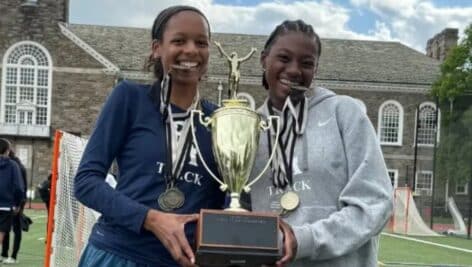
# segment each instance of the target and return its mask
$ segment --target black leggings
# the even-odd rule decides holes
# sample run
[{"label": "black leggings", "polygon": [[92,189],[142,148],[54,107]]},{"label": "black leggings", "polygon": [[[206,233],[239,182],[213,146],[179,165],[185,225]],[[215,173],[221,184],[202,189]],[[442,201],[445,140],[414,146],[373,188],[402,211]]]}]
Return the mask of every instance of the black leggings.
[{"label": "black leggings", "polygon": [[[14,216],[12,225],[14,236],[14,240],[13,251],[11,255],[12,258],[17,259],[18,252],[20,248],[20,245],[22,237],[22,232],[20,222],[20,215],[18,214]],[[9,257],[8,256],[8,253],[10,241],[10,232],[6,232],[4,238],[2,246],[2,251],[1,256],[5,258]]]}]

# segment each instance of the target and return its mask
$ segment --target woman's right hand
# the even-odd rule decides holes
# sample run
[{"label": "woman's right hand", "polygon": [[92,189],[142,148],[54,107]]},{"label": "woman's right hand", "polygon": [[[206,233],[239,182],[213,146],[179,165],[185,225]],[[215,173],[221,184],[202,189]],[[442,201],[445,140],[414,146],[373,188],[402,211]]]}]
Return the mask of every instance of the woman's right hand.
[{"label": "woman's right hand", "polygon": [[195,257],[193,252],[185,235],[184,228],[186,223],[198,220],[199,216],[198,214],[182,215],[178,214],[166,213],[151,209],[147,213],[144,223],[144,228],[147,230],[152,232],[162,243],[166,247],[176,262],[183,266],[195,266]]}]

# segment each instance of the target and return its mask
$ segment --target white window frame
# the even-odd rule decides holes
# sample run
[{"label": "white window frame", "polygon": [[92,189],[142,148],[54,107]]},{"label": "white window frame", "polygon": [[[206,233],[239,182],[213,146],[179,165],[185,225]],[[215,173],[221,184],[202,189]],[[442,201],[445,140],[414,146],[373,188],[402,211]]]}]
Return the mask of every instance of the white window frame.
[{"label": "white window frame", "polygon": [[464,187],[464,191],[459,191],[458,188],[460,185],[456,184],[455,187],[455,194],[458,195],[468,195],[468,182],[467,182],[463,185]]},{"label": "white window frame", "polygon": [[[420,147],[433,147],[435,143],[429,144],[419,144],[416,139],[417,137],[418,124],[419,120],[418,111],[422,111],[420,110],[425,106],[432,106],[436,111],[436,105],[434,102],[428,101],[429,102],[424,102],[420,104],[419,109],[416,110],[415,115],[415,121],[414,142],[413,147],[415,143],[416,145]],[[440,139],[440,128],[441,114],[441,110],[439,109],[437,113],[438,114],[437,123],[437,129],[436,142],[439,143]]]},{"label": "white window frame", "polygon": [[[434,176],[432,171],[423,170],[416,172],[415,183],[415,194],[418,195],[423,195],[430,196],[432,195],[433,185]],[[429,188],[423,188],[419,189],[418,186],[418,176],[422,174],[426,174],[431,175],[431,182],[429,186]],[[426,191],[426,193],[422,193],[425,191]]]},{"label": "white window frame", "polygon": [[[403,129],[404,113],[402,105],[397,101],[393,100],[386,100],[380,107],[378,113],[378,124],[377,133],[378,139],[381,145],[392,146],[402,146],[403,136]],[[385,107],[390,104],[391,104],[398,108],[398,137],[396,142],[393,142],[381,141],[381,129],[383,121],[383,111]]]},{"label": "white window frame", "polygon": [[389,176],[390,178],[390,173],[393,173],[393,185],[392,185],[394,189],[398,187],[398,169],[388,169]]},{"label": "white window frame", "polygon": [[[36,136],[45,137],[49,136],[51,121],[52,82],[53,63],[50,54],[47,49],[40,44],[32,41],[21,41],[9,47],[4,55],[2,63],[2,72],[0,104],[0,134],[10,135],[31,136]],[[6,100],[7,78],[7,71],[11,69],[16,69],[16,82],[8,85],[16,88],[16,100],[15,102],[16,116],[15,122],[5,122],[5,116],[7,105]],[[29,54],[21,55],[17,63],[8,63],[9,58],[19,49],[25,45],[33,46],[40,51],[47,61],[45,65],[39,65],[37,61],[39,58]],[[22,85],[20,81],[21,75],[21,69],[33,69],[33,85]],[[20,86],[33,88],[33,101],[20,101],[19,97],[20,93]],[[21,124],[18,115],[26,110],[33,110],[32,120],[34,124]],[[36,124],[38,112],[36,108],[38,106],[46,109],[46,119],[45,124]],[[40,105],[38,102],[38,90],[41,88],[47,90],[46,96],[47,98],[47,105]],[[37,84],[40,80],[38,74],[40,70],[48,73],[44,76],[47,80],[47,86]],[[36,64],[31,66],[19,64],[25,58],[31,59]],[[30,106],[26,107],[28,103]]]}]

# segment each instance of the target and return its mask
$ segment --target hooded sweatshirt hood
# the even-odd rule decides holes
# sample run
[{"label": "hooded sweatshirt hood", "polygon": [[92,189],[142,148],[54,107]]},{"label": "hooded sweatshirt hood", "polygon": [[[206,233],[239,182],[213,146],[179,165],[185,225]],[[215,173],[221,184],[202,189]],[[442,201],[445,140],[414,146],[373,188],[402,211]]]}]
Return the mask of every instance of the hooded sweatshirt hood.
[{"label": "hooded sweatshirt hood", "polygon": [[10,159],[6,157],[0,156],[0,169],[5,168],[7,167],[9,162],[10,162]]},{"label": "hooded sweatshirt hood", "polygon": [[326,99],[332,97],[336,96],[336,94],[330,90],[327,89],[322,87],[316,87],[309,93],[308,100],[308,107],[309,109],[313,107]]},{"label": "hooded sweatshirt hood", "polygon": [[1,156],[0,159],[0,210],[8,210],[14,207],[18,207],[22,200],[24,195],[24,190],[25,186],[23,183],[18,165],[14,161],[7,157]]}]

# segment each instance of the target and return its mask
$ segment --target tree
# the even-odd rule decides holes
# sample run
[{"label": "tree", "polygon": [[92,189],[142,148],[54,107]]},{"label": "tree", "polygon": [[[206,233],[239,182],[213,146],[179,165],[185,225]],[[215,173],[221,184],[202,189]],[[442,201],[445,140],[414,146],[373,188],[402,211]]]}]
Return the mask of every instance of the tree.
[{"label": "tree", "polygon": [[438,98],[442,115],[441,122],[441,138],[437,153],[437,171],[439,178],[444,178],[455,182],[455,184],[465,184],[472,176],[472,23],[466,28],[464,39],[455,47],[454,47],[441,65],[441,72],[439,78],[433,85],[431,92],[433,96]]},{"label": "tree", "polygon": [[439,79],[433,84],[432,93],[435,96],[439,97],[440,102],[449,101],[454,101],[459,96],[467,92],[472,92],[472,23],[465,29],[465,38],[455,47],[452,50],[441,65],[441,73]]}]

